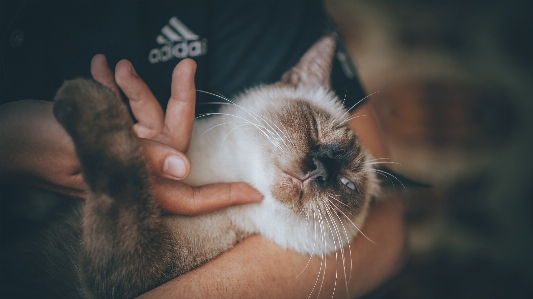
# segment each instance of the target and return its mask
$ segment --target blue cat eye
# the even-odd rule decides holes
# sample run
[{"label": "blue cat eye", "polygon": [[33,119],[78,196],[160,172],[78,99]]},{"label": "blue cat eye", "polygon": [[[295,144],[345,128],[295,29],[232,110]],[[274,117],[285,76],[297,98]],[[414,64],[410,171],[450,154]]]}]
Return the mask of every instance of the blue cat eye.
[{"label": "blue cat eye", "polygon": [[347,187],[352,190],[355,190],[356,188],[353,182],[352,182],[348,179],[344,177],[341,177],[340,179],[341,183],[345,185]]}]

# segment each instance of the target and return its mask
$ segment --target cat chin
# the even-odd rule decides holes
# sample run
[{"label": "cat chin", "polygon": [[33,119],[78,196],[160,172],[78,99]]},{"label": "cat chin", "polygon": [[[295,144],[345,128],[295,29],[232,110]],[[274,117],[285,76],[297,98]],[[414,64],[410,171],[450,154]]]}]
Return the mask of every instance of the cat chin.
[{"label": "cat chin", "polygon": [[271,197],[265,197],[263,202],[240,207],[236,207],[228,209],[228,216],[237,227],[249,228],[253,227],[255,229],[250,233],[258,233],[286,249],[292,250],[302,254],[307,254],[315,256],[319,256],[337,251],[346,246],[360,232],[368,211],[368,200],[360,213],[353,219],[342,219],[342,222],[334,216],[326,218],[318,218],[318,217],[307,219]]}]

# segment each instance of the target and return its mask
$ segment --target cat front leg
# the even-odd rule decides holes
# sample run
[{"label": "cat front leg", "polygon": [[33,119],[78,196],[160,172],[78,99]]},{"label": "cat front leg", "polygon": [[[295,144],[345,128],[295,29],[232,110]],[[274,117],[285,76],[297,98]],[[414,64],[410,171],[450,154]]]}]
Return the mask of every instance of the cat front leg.
[{"label": "cat front leg", "polygon": [[132,129],[132,123],[127,109],[111,90],[95,81],[86,79],[78,79],[65,82],[56,95],[54,106],[54,115],[73,139],[82,168],[84,178],[90,189],[89,195],[83,210],[82,223],[83,231],[81,251],[79,258],[81,282],[88,297],[103,298],[133,298],[177,276],[180,271],[176,251],[176,241],[169,229],[160,216],[161,212],[153,198],[149,172],[140,144]]}]

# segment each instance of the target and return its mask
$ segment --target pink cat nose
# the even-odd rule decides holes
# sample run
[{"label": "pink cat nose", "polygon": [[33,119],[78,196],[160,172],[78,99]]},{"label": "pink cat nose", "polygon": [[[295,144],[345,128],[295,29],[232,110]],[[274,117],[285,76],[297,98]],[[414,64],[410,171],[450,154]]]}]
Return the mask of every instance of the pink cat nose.
[{"label": "pink cat nose", "polygon": [[317,159],[313,159],[314,164],[315,168],[304,175],[297,175],[286,173],[291,176],[294,183],[298,184],[301,190],[302,189],[303,190],[309,183],[320,179],[324,181],[327,179],[327,172],[322,162]]}]

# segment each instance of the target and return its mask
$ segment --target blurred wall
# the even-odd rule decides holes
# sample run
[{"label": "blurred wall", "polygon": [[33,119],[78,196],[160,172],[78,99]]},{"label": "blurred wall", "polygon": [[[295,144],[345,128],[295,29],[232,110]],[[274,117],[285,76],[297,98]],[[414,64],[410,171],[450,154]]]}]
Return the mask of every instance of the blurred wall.
[{"label": "blurred wall", "polygon": [[[510,296],[508,289],[523,290],[522,295],[530,291],[529,284],[533,279],[533,159],[533,24],[531,1],[355,1],[329,0],[325,2],[336,23],[341,27],[343,36],[367,92],[377,94],[371,96],[371,103],[378,116],[391,151],[391,160],[401,164],[396,171],[435,185],[433,189],[403,193],[408,210],[406,220],[411,226],[410,237],[411,261],[402,275],[412,273],[434,273],[443,267],[442,261],[458,266],[450,271],[451,275],[477,275],[479,279],[471,282],[471,288],[479,289],[489,281],[504,281],[505,276],[524,283],[504,285],[492,282],[493,287]],[[494,275],[486,278],[487,268],[494,270]],[[498,292],[490,292],[489,298],[498,298]],[[473,267],[473,261],[483,261],[478,265]],[[452,295],[463,297],[461,292]]]}]

